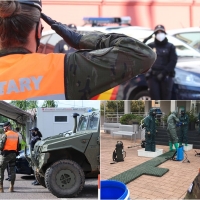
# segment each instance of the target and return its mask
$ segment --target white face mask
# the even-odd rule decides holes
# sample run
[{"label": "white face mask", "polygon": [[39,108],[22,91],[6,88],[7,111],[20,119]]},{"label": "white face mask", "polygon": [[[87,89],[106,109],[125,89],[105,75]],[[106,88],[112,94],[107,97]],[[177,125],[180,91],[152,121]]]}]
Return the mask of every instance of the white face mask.
[{"label": "white face mask", "polygon": [[165,33],[159,33],[156,35],[156,39],[160,41],[161,43],[165,38],[166,37]]}]

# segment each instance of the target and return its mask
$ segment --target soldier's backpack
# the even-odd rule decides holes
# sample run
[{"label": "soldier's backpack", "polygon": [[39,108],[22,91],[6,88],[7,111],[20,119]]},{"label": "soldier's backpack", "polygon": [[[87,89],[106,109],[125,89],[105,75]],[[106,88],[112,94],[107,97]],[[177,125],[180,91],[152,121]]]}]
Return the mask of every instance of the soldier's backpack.
[{"label": "soldier's backpack", "polygon": [[117,162],[121,162],[124,161],[125,156],[126,158],[126,153],[123,148],[123,144],[122,141],[117,141],[117,143],[114,151],[113,152],[113,157],[112,155],[113,161]]}]

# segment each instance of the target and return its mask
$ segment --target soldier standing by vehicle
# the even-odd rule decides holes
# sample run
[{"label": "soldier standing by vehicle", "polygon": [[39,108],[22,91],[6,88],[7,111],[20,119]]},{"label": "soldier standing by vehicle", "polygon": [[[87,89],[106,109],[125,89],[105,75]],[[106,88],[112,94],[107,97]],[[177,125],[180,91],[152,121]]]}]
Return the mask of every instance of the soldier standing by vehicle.
[{"label": "soldier standing by vehicle", "polygon": [[16,153],[18,152],[19,144],[19,137],[17,133],[11,130],[11,126],[10,122],[6,122],[3,126],[5,134],[4,134],[0,140],[0,149],[1,153],[0,158],[0,193],[4,192],[3,186],[4,172],[9,162],[9,164],[11,177],[10,176],[11,181],[9,191],[12,192],[14,191],[14,185],[16,176],[15,169]]},{"label": "soldier standing by vehicle", "polygon": [[180,121],[177,116],[177,112],[175,111],[173,112],[168,116],[167,121],[167,129],[169,140],[169,147],[170,149],[168,150],[172,151],[173,149],[173,144],[175,147],[177,151],[179,145],[178,144],[178,138],[176,130],[176,124],[180,122]]},{"label": "soldier standing by vehicle", "polygon": [[166,39],[166,34],[165,27],[162,25],[157,25],[154,30],[154,33],[150,36],[143,41],[144,43],[153,36],[153,34],[155,35],[155,39],[153,43],[148,44],[156,53],[157,54],[157,58],[150,71],[146,74],[146,78],[147,78],[150,91],[150,95],[152,100],[171,100],[171,96],[173,84],[173,78],[175,75],[175,69],[174,71],[177,61],[177,55],[175,50],[175,46],[171,43],[169,43],[167,37]]},{"label": "soldier standing by vehicle", "polygon": [[[0,1],[0,67],[0,99],[43,99],[60,100],[65,99],[78,100],[89,99],[134,77],[139,74],[146,73],[155,61],[156,56],[150,47],[133,38],[122,34],[110,33],[106,34],[96,31],[83,35],[73,31],[65,25],[56,21],[41,13],[42,9],[41,0],[10,0],[6,1]],[[81,50],[68,54],[44,54],[36,53],[39,46],[43,28],[40,17],[64,39],[67,44],[76,49]]]},{"label": "soldier standing by vehicle", "polygon": [[155,144],[156,127],[155,120],[156,113],[155,109],[151,108],[149,111],[149,115],[144,119],[145,133],[145,141],[146,139],[145,151],[150,151],[155,152],[156,149]]},{"label": "soldier standing by vehicle", "polygon": [[185,142],[185,146],[187,146],[188,142],[188,132],[189,118],[187,114],[185,113],[185,109],[182,109],[181,112],[181,116],[179,117],[180,123],[181,121],[180,131],[179,146],[182,146],[182,143]]}]

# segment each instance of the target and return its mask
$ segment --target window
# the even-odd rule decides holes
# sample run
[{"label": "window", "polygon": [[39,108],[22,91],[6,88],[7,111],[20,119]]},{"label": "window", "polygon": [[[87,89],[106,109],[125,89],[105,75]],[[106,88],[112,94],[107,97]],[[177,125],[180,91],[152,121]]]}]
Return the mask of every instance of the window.
[{"label": "window", "polygon": [[180,33],[175,35],[175,37],[191,46],[193,48],[200,52],[200,32],[189,32],[185,33]]},{"label": "window", "polygon": [[67,122],[67,116],[55,116],[55,122]]},{"label": "window", "polygon": [[87,129],[88,117],[84,116],[82,116],[79,120],[79,124],[77,130],[80,131],[85,131]]}]

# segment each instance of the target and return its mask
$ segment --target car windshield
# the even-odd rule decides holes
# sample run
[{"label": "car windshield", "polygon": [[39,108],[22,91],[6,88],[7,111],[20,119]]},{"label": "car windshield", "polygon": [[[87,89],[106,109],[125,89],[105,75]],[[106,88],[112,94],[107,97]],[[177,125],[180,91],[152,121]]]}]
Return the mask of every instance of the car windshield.
[{"label": "car windshield", "polygon": [[174,37],[175,37],[180,40],[184,42],[193,48],[200,52],[200,32],[186,32],[182,33],[179,33],[174,35]]},{"label": "car windshield", "polygon": [[[200,57],[200,53],[185,43],[179,40],[173,36],[167,35],[167,38],[169,42],[173,44],[176,48],[176,52],[179,57]],[[154,38],[153,38],[149,40],[148,40],[147,44],[148,44],[154,41]]]}]

